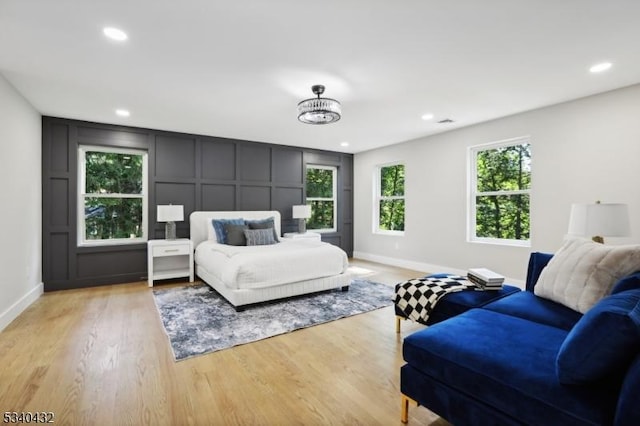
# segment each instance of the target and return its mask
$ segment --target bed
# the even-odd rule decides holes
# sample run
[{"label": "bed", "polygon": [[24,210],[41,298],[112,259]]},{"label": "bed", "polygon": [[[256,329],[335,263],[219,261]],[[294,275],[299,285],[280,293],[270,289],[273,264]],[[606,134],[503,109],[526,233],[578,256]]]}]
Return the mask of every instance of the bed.
[{"label": "bed", "polygon": [[274,218],[275,231],[278,237],[281,233],[280,225],[281,219],[279,211],[236,211],[216,212],[198,211],[190,214],[190,238],[195,249],[195,272],[201,279],[225,298],[237,310],[241,310],[252,304],[338,288],[346,291],[352,279],[348,272],[348,259],[346,253],[338,247],[330,244],[306,239],[286,239],[278,238],[278,244],[259,246],[234,246],[218,243],[212,230],[212,220],[242,218],[246,220],[260,220]]}]

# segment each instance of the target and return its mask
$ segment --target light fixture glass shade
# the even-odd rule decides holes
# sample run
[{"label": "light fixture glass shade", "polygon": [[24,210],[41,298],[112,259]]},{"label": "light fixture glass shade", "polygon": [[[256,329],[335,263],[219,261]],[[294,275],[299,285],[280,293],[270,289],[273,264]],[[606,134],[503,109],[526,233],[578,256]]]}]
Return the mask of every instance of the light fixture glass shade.
[{"label": "light fixture glass shade", "polygon": [[320,97],[325,88],[321,85],[314,85],[312,88],[313,93],[317,95],[317,98],[312,98],[301,101],[297,106],[298,120],[304,123],[311,124],[329,124],[340,120],[342,112],[340,102],[334,99]]},{"label": "light fixture glass shade", "polygon": [[311,206],[309,205],[296,205],[292,207],[292,217],[295,219],[303,219],[310,218],[311,216]]},{"label": "light fixture glass shade", "polygon": [[568,234],[570,235],[596,237],[625,237],[630,235],[630,230],[628,208],[627,204],[611,203],[597,203],[593,204],[572,204]]},{"label": "light fixture glass shade", "polygon": [[157,221],[161,222],[184,221],[184,210],[182,205],[157,205]]}]

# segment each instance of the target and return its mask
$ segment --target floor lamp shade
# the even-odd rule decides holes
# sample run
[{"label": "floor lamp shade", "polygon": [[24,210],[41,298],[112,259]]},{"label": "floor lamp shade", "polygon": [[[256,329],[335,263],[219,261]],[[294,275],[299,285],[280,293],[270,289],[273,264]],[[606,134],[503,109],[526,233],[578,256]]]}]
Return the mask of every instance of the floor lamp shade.
[{"label": "floor lamp shade", "polygon": [[630,230],[628,208],[627,204],[611,203],[596,203],[592,204],[572,204],[568,234],[571,235],[593,237],[594,241],[603,242],[603,237],[625,237],[630,235]]},{"label": "floor lamp shade", "polygon": [[184,210],[182,205],[157,205],[157,222],[166,222],[165,229],[165,239],[170,240],[176,239],[176,230],[175,221],[184,221]]}]

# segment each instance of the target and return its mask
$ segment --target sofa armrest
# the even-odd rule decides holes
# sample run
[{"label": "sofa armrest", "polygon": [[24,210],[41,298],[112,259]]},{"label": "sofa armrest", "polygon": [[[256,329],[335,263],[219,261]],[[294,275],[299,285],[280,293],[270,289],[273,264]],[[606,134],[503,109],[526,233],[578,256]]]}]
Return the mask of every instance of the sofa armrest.
[{"label": "sofa armrest", "polygon": [[553,256],[553,254],[549,253],[536,252],[532,252],[529,259],[526,282],[526,291],[532,292],[542,271],[546,266]]},{"label": "sofa armrest", "polygon": [[616,282],[610,294],[616,294],[628,290],[633,289],[640,288],[640,271],[639,271],[632,274],[622,278]]}]

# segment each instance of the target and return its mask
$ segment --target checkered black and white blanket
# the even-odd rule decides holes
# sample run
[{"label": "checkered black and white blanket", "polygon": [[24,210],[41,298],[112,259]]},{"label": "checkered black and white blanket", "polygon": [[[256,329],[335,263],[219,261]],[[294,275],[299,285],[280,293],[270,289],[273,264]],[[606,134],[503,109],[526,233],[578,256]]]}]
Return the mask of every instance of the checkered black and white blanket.
[{"label": "checkered black and white blanket", "polygon": [[467,290],[477,289],[477,286],[465,277],[454,275],[449,275],[442,278],[428,277],[412,279],[395,285],[395,303],[408,319],[426,324],[431,313],[440,299],[449,293]]}]

